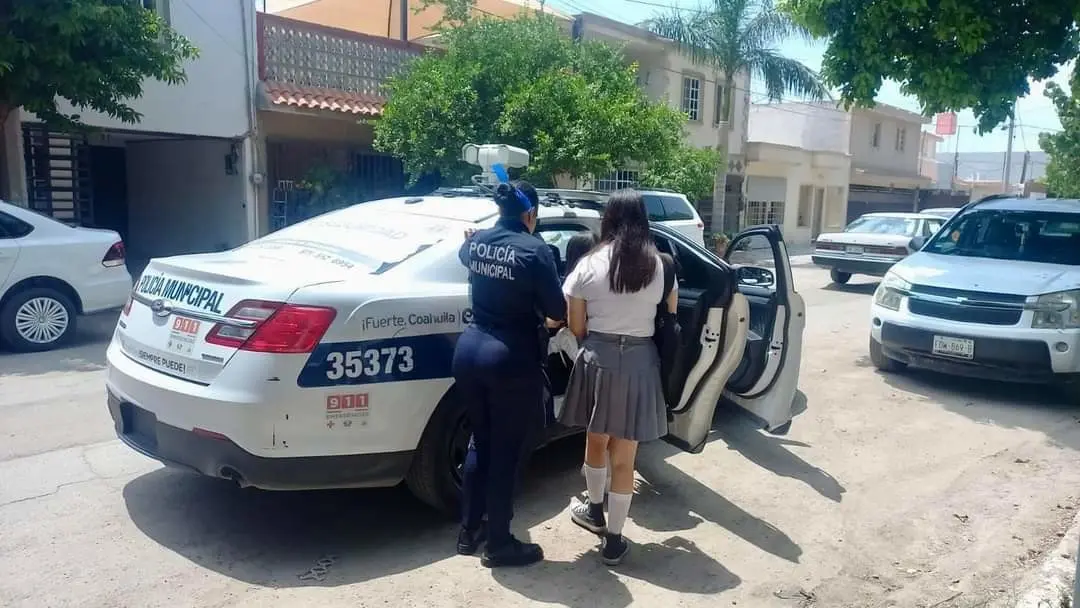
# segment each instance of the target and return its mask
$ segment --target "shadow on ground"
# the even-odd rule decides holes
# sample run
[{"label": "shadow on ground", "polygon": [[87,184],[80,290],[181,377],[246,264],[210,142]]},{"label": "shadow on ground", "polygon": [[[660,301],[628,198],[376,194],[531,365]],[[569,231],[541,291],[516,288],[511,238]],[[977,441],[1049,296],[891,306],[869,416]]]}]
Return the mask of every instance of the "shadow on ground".
[{"label": "shadow on ground", "polygon": [[70,344],[62,348],[50,351],[35,353],[14,353],[0,348],[0,378],[7,376],[29,376],[57,372],[90,372],[105,369],[105,353],[117,321],[117,313],[103,313],[79,318],[76,333]]},{"label": "shadow on ground", "polygon": [[[146,536],[198,565],[248,583],[272,587],[335,586],[359,583],[413,570],[448,558],[463,559],[454,553],[456,525],[417,502],[405,489],[278,493],[239,489],[228,483],[164,469],[134,479],[122,491],[132,521]],[[703,521],[713,522],[773,555],[797,564],[803,551],[785,532],[744,510],[665,460],[678,450],[659,441],[642,452],[638,467],[644,479],[631,516],[636,524],[653,531],[674,533],[661,542],[635,546],[631,559],[617,569],[620,575],[679,593],[709,595],[739,586],[741,579],[678,532],[692,529]],[[582,534],[580,555],[568,562],[550,561],[522,570],[493,571],[491,575],[500,585],[537,601],[581,608],[598,604],[623,608],[634,601],[626,585],[598,560],[596,539]],[[583,491],[581,474],[582,438],[560,440],[537,454],[518,500],[514,527],[518,532],[544,524],[564,511],[570,497]],[[837,502],[845,490],[833,477],[803,461],[786,447],[800,444],[761,433],[747,420],[722,407],[709,441],[721,439],[731,448],[776,474],[801,480]]]},{"label": "shadow on ground", "polygon": [[879,280],[875,279],[870,282],[858,283],[839,284],[830,282],[822,288],[825,291],[841,292],[846,293],[866,295],[873,295],[879,284]]}]

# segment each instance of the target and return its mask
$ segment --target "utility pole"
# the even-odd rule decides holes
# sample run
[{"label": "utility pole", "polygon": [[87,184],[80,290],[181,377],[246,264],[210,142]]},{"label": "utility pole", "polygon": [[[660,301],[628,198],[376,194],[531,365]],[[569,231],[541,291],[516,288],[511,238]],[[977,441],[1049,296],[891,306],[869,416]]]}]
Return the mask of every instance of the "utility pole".
[{"label": "utility pole", "polygon": [[409,40],[408,35],[408,20],[409,0],[400,0],[399,6],[400,14],[400,30],[401,40],[406,42]]},{"label": "utility pole", "polygon": [[1030,151],[1025,151],[1023,161],[1020,182],[1022,186],[1026,189],[1026,184],[1027,180],[1028,170],[1030,159]]},{"label": "utility pole", "polygon": [[1008,132],[1008,137],[1003,176],[1003,192],[1007,193],[1011,186],[1010,180],[1011,174],[1011,161],[1015,124],[1015,111],[1010,117]]},{"label": "utility pole", "polygon": [[951,190],[955,192],[958,179],[959,153],[959,138],[960,130],[958,126],[956,130],[955,138],[955,147],[952,171]]}]

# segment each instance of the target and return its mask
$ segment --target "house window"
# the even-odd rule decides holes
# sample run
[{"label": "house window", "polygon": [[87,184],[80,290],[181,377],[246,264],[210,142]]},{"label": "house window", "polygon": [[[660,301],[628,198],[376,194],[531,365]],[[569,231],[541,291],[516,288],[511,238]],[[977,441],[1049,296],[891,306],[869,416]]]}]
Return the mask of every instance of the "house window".
[{"label": "house window", "polygon": [[905,148],[906,140],[906,129],[902,127],[899,127],[896,132],[896,142],[895,147],[896,151],[903,152]]},{"label": "house window", "polygon": [[807,185],[800,186],[797,219],[797,227],[809,227],[812,208],[812,199],[814,194],[814,190],[813,186]]},{"label": "house window", "polygon": [[690,121],[699,121],[701,109],[701,79],[684,75],[683,84],[682,111],[686,113]]},{"label": "house window", "polygon": [[730,107],[726,92],[726,86],[717,83],[715,90],[716,94],[714,108],[714,119],[713,124],[717,126],[724,122],[730,122]]},{"label": "house window", "polygon": [[640,177],[640,172],[635,170],[617,170],[604,177],[597,180],[596,185],[597,190],[603,192],[612,192],[616,190],[631,188],[636,187]]},{"label": "house window", "polygon": [[880,122],[874,124],[871,139],[871,146],[874,148],[880,148],[881,133],[882,129],[882,125]]},{"label": "house window", "polygon": [[137,0],[144,9],[154,11],[156,12],[167,21],[169,20],[169,0]]},{"label": "house window", "polygon": [[745,204],[743,220],[744,227],[767,224],[773,224],[782,225],[784,213],[784,201],[752,201],[748,200]]}]

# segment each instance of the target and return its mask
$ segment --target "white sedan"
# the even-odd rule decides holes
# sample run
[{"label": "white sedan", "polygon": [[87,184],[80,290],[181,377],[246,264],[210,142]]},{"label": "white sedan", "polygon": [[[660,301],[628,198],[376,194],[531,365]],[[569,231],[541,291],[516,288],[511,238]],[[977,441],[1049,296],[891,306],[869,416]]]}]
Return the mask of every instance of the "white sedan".
[{"label": "white sedan", "polygon": [[[133,449],[165,463],[253,487],[278,490],[394,486],[403,480],[419,498],[438,509],[456,509],[470,431],[463,402],[455,394],[451,363],[455,341],[471,319],[467,273],[457,257],[466,229],[492,226],[499,212],[485,191],[455,190],[421,197],[387,199],[357,205],[307,220],[227,252],[154,259],[146,268],[120,318],[107,353],[107,402],[119,438]],[[744,408],[772,433],[784,433],[790,426],[800,366],[805,305],[793,285],[786,249],[777,226],[751,228],[736,238],[768,242],[775,268],[734,267],[673,229],[655,224],[651,231],[659,248],[674,255],[679,267],[679,311],[684,343],[666,383],[673,391],[667,441],[695,454],[704,448],[718,401]],[[568,236],[599,231],[599,213],[548,202],[541,206],[537,236],[550,243],[561,271]],[[552,416],[562,397],[570,368],[561,353],[549,358]],[[576,431],[552,424],[537,445]]]},{"label": "white sedan", "polygon": [[915,237],[929,238],[948,220],[935,215],[912,213],[869,213],[858,218],[845,227],[843,232],[821,234],[814,243],[813,264],[829,269],[831,281],[838,284],[846,284],[854,274],[882,277],[895,264],[913,252],[912,242]]},{"label": "white sedan", "polygon": [[48,350],[62,345],[75,334],[77,316],[123,307],[133,284],[125,265],[125,249],[119,235],[114,231],[73,227],[32,211],[0,201],[0,340],[10,349],[22,352]]}]

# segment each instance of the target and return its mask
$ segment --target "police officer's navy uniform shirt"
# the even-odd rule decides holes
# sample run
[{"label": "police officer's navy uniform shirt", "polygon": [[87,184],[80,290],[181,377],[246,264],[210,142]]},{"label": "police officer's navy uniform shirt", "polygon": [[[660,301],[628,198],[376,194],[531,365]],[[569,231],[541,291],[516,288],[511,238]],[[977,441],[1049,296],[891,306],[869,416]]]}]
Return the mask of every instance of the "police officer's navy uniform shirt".
[{"label": "police officer's navy uniform shirt", "polygon": [[513,345],[521,344],[523,357],[531,359],[542,356],[541,334],[544,317],[560,321],[565,319],[566,305],[552,252],[543,240],[531,234],[518,218],[501,217],[493,228],[478,231],[464,243],[459,252],[459,258],[469,271],[474,326]]}]

